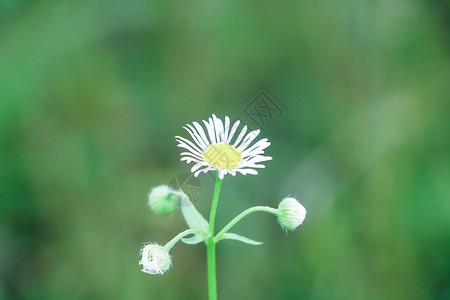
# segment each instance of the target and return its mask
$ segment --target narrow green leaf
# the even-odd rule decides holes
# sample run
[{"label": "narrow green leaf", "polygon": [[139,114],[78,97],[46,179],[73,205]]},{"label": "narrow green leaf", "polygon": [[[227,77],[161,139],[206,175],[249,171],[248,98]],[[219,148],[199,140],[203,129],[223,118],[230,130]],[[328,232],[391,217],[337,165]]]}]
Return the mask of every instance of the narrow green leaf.
[{"label": "narrow green leaf", "polygon": [[209,225],[207,220],[197,211],[195,207],[190,200],[186,199],[185,199],[182,204],[181,210],[184,218],[188,226],[192,229],[196,229],[201,230],[207,233],[209,229]]},{"label": "narrow green leaf", "polygon": [[186,238],[181,239],[181,241],[187,244],[197,244],[203,241],[207,238],[207,237],[206,233],[205,235],[198,234],[194,234],[192,237]]},{"label": "narrow green leaf", "polygon": [[182,213],[185,220],[189,228],[203,231],[203,234],[195,234],[189,238],[183,238],[182,241],[187,244],[195,244],[199,243],[203,241],[207,238],[209,229],[209,224],[207,220],[200,214],[192,203],[189,199],[184,199],[181,208]]},{"label": "narrow green leaf", "polygon": [[237,234],[231,233],[225,233],[222,239],[230,239],[239,241],[252,245],[260,245],[264,243],[260,242],[259,242],[245,237]]}]

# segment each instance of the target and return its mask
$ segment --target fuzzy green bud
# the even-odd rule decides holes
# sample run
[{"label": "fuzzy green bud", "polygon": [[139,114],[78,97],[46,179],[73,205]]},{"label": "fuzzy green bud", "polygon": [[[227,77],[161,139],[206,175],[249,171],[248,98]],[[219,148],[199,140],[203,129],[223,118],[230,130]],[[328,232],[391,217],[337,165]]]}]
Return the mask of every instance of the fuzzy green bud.
[{"label": "fuzzy green bud", "polygon": [[161,275],[168,271],[172,264],[171,256],[166,248],[157,244],[148,244],[143,246],[140,252],[142,256],[141,260],[139,261],[139,265],[142,265],[142,271],[152,275],[161,274]]},{"label": "fuzzy green bud", "polygon": [[293,230],[303,223],[307,213],[305,207],[298,202],[295,198],[288,197],[283,199],[280,203],[278,207],[278,221],[282,227],[287,230]]},{"label": "fuzzy green bud", "polygon": [[153,188],[149,194],[149,201],[148,203],[152,211],[153,211],[159,214],[172,214],[180,202],[181,201],[188,198],[188,197],[184,192],[180,190],[176,190],[169,186],[165,185],[160,185],[160,186]]}]

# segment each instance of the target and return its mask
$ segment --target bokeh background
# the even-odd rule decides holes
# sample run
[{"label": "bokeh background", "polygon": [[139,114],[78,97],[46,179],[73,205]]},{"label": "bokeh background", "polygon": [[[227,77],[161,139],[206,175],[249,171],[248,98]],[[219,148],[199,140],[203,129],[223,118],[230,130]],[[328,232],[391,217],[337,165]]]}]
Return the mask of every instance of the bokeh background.
[{"label": "bokeh background", "polygon": [[[309,211],[303,226],[285,235],[272,215],[252,214],[233,230],[265,243],[257,247],[228,240],[218,245],[219,298],[223,299],[449,299],[450,225],[448,134],[449,64],[449,9],[446,1],[234,1],[59,1],[1,0],[0,13],[0,299],[207,299],[205,246],[178,244],[172,251],[174,266],[165,276],[151,276],[138,271],[139,249],[145,241],[164,243],[186,227],[179,210],[172,216],[156,216],[145,206],[150,187],[171,181],[173,177],[190,169],[180,158],[174,135],[187,135],[181,127],[186,123],[208,118],[212,113],[241,119],[253,129],[259,126],[244,112],[261,90],[266,92],[283,112],[266,119],[262,135],[272,142],[266,153],[274,157],[257,176],[225,177],[217,220],[218,229],[243,209],[256,205],[276,206],[285,195],[296,195]],[[195,206],[205,215],[209,214],[212,184],[209,175],[201,175],[202,193]]]}]

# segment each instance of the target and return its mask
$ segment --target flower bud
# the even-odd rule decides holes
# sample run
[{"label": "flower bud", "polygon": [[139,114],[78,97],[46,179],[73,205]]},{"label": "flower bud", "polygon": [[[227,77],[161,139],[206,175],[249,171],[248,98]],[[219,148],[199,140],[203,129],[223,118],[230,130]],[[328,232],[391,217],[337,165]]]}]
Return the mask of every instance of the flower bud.
[{"label": "flower bud", "polygon": [[283,199],[280,203],[278,207],[278,220],[283,229],[289,230],[293,230],[300,225],[301,225],[305,218],[306,214],[306,210],[296,199],[289,197]]},{"label": "flower bud", "polygon": [[168,252],[164,247],[157,244],[148,244],[143,246],[140,252],[142,256],[141,260],[139,261],[139,265],[142,265],[142,271],[151,275],[162,274],[169,270],[172,264],[171,257]]},{"label": "flower bud", "polygon": [[153,188],[149,194],[149,205],[151,209],[155,212],[159,214],[169,214],[173,213],[177,206],[180,201],[189,197],[185,193],[180,190],[175,190],[169,186],[165,185],[160,185],[160,186]]}]

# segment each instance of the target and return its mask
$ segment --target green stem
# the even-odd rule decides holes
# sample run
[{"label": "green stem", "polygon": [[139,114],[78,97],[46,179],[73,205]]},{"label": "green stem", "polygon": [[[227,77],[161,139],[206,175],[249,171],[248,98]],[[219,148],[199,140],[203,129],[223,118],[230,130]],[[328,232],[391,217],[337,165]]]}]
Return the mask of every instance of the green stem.
[{"label": "green stem", "polygon": [[243,218],[251,213],[255,212],[260,211],[271,213],[275,215],[278,215],[278,211],[277,209],[266,206],[256,206],[248,209],[244,211],[237,216],[232,220],[218,233],[214,239],[215,243],[219,242],[223,237],[225,233],[227,233],[229,229],[230,229]]},{"label": "green stem", "polygon": [[195,229],[188,229],[180,233],[167,243],[166,244],[164,247],[165,247],[167,251],[170,251],[173,246],[181,239],[188,235],[193,234],[205,234],[204,231]]},{"label": "green stem", "polygon": [[220,190],[222,181],[217,174],[215,189],[210,215],[209,224],[209,236],[206,244],[207,246],[207,254],[208,276],[208,288],[209,300],[217,300],[217,292],[216,269],[215,250],[214,231],[215,219],[217,208]]}]

